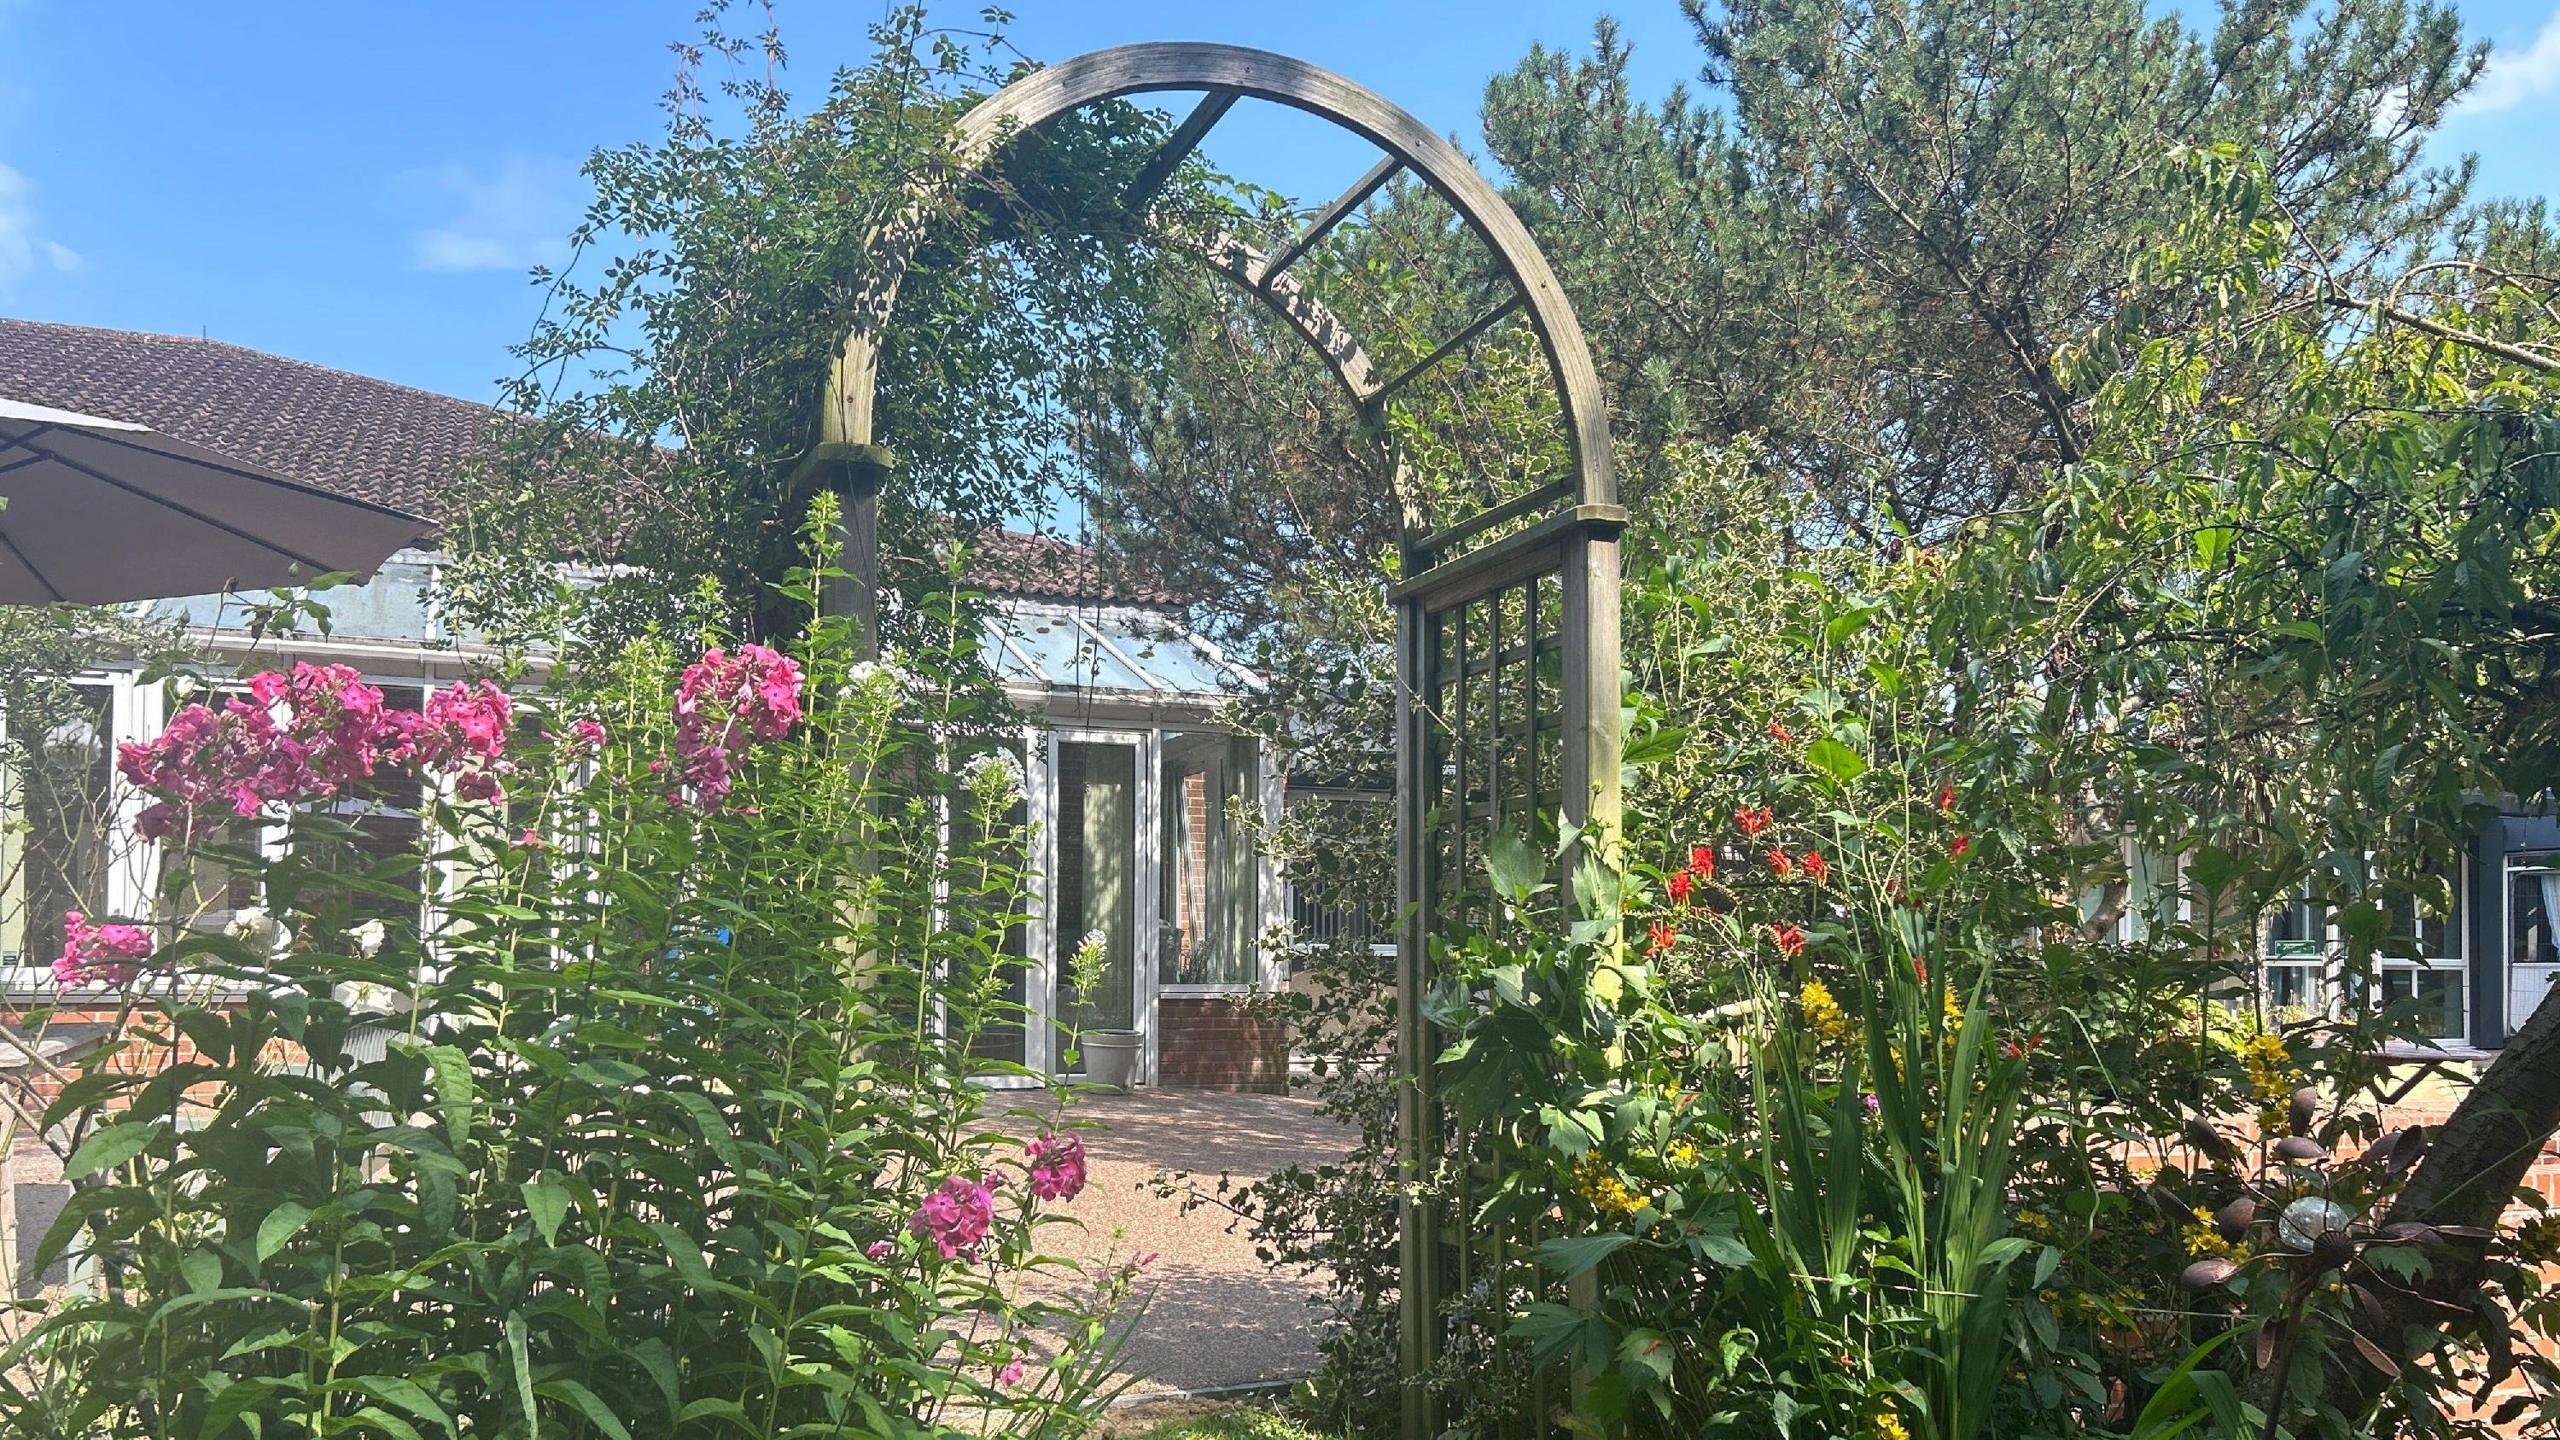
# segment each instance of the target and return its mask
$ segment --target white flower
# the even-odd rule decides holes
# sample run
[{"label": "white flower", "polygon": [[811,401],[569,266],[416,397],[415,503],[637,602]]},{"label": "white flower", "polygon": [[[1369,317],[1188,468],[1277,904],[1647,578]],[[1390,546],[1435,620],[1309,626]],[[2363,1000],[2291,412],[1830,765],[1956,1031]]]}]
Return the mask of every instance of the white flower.
[{"label": "white flower", "polygon": [[406,997],[388,985],[368,981],[340,982],[333,987],[333,998],[352,1014],[378,1014],[391,1013],[402,1008]]},{"label": "white flower", "polygon": [[1025,794],[1026,780],[1021,761],[1011,752],[998,752],[981,757],[971,765],[965,783],[970,791],[992,802],[1017,800]]},{"label": "white flower", "polygon": [[914,686],[914,679],[896,664],[884,661],[871,660],[857,662],[848,668],[842,695],[848,699],[863,695],[887,701],[899,697]]},{"label": "white flower", "polygon": [[377,918],[365,921],[351,932],[359,954],[369,959],[378,954],[387,938],[387,931],[383,922]]},{"label": "white flower", "polygon": [[235,911],[225,928],[226,935],[254,946],[268,946],[274,942],[277,932],[276,922],[267,910],[258,906],[248,906]]}]

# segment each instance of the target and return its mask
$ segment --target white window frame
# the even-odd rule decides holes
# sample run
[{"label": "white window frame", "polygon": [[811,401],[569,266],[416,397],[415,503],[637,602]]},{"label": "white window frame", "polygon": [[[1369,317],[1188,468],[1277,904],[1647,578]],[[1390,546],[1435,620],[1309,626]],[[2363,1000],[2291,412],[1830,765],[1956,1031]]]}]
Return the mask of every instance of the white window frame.
[{"label": "white window frame", "polygon": [[[2388,987],[2385,977],[2395,972],[2416,974],[2449,973],[2458,976],[2462,984],[2461,1027],[2459,1034],[2431,1036],[2429,1041],[2437,1048],[2462,1049],[2471,1046],[2472,1018],[2478,980],[2472,965],[2472,908],[2476,897],[2471,892],[2473,877],[2469,855],[2461,856],[2452,879],[2453,913],[2447,917],[2445,926],[2456,952],[2449,956],[2428,955],[2413,959],[2387,955],[2377,956],[2375,982],[2368,1002],[2377,1014],[2385,1005]],[[2413,923],[2414,939],[2422,938],[2424,925]]]},{"label": "white window frame", "polygon": [[[2512,1037],[2530,1017],[2530,1010],[2520,1013],[2516,1001],[2516,963],[2514,949],[2512,888],[2518,873],[2543,873],[2560,869],[2560,848],[2514,850],[2503,855],[2496,898],[2498,910],[2496,980],[2505,1036]],[[2518,864],[2527,858],[2539,863]]]},{"label": "white window frame", "polygon": [[[63,677],[66,686],[108,690],[107,732],[101,737],[109,769],[107,804],[98,821],[107,828],[106,892],[98,901],[105,915],[122,918],[141,917],[157,892],[158,846],[133,838],[135,821],[148,801],[123,779],[115,764],[118,744],[144,733],[157,733],[161,723],[160,686],[137,684],[135,672],[94,670]],[[60,917],[25,916],[25,949],[17,966],[0,965],[0,995],[49,996],[56,991],[49,960],[39,959],[50,951],[47,926],[59,926]],[[0,751],[0,793],[14,781],[5,772],[5,753]]]},{"label": "white window frame", "polygon": [[[1285,965],[1269,941],[1276,927],[1286,927],[1290,915],[1278,865],[1267,844],[1257,842],[1249,862],[1255,886],[1254,906],[1255,932],[1245,941],[1253,946],[1255,970],[1252,980],[1194,983],[1162,982],[1160,955],[1150,956],[1150,966],[1159,973],[1155,992],[1160,997],[1210,997],[1251,995],[1275,991],[1286,981]],[[1256,802],[1265,837],[1280,817],[1286,778],[1273,748],[1267,742],[1255,740]],[[1152,750],[1156,754],[1158,806],[1155,847],[1160,853],[1164,808],[1184,801],[1165,792],[1161,780],[1163,746],[1168,735],[1219,734],[1245,739],[1242,733],[1210,725],[1191,726],[1167,725],[1154,728]],[[1157,864],[1170,864],[1170,857],[1158,853]]]},{"label": "white window frame", "polygon": [[[2320,903],[2320,935],[2314,939],[2271,943],[2267,934],[2274,915],[2282,909],[2317,903],[2305,894],[2289,895],[2277,909],[2261,913],[2252,926],[2252,944],[2257,966],[2257,1011],[2263,1020],[2280,1025],[2269,980],[2277,968],[2309,973],[2315,988],[2311,1013],[2319,1018],[2335,1019],[2342,1013],[2343,979],[2338,962],[2340,952],[2333,908]],[[2279,944],[2286,948],[2280,952],[2273,948]]]},{"label": "white window frame", "polygon": [[[1293,876],[1275,862],[1281,888],[1275,923],[1287,927],[1291,953],[1302,956],[1318,951],[1325,942],[1308,938],[1300,932],[1296,921],[1298,890]],[[1309,787],[1289,796],[1285,791],[1280,802],[1284,807],[1309,802],[1393,805],[1392,793],[1343,787]],[[1368,948],[1373,957],[1392,958],[1397,952],[1395,930],[1391,922],[1376,928]]]}]

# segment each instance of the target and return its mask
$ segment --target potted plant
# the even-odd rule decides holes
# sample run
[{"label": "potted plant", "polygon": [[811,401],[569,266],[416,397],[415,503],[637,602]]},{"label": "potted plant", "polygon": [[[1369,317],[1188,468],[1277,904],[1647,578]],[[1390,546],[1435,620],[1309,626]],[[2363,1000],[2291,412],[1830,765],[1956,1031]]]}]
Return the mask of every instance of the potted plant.
[{"label": "potted plant", "polygon": [[[1102,1027],[1085,1029],[1080,1024],[1071,1030],[1070,1066],[1080,1059],[1088,1082],[1110,1086],[1125,1094],[1136,1086],[1144,1038],[1137,1029]],[[1080,1018],[1091,1009],[1092,1000],[1103,986],[1108,959],[1108,940],[1103,930],[1088,931],[1069,960],[1069,976],[1074,998],[1074,1014]]]}]

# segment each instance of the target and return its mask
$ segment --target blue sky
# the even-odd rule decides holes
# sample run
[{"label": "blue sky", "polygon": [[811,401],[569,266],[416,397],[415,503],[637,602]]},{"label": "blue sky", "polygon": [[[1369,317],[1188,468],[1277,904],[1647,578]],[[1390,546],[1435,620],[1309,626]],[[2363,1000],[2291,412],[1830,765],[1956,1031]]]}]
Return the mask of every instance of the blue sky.
[{"label": "blue sky", "polygon": [[[488,399],[539,304],[523,269],[556,254],[583,201],[576,164],[591,148],[657,134],[671,40],[690,34],[698,0],[450,0],[437,4],[0,0],[0,315],[212,337],[475,399]],[[1134,39],[1209,39],[1284,50],[1362,80],[1474,149],[1482,85],[1534,43],[1585,48],[1595,7],[1518,0],[1303,0],[1291,5],[1205,5],[1164,0],[1016,0],[1015,43],[1045,60]],[[2560,173],[2560,2],[2486,0],[2463,9],[2471,29],[2501,50],[2488,82],[2443,138],[2448,151],[2481,154],[2483,194],[2547,195]],[[1328,197],[1371,158],[1294,117],[1249,118],[1241,106],[1213,144],[1229,171],[1296,195]],[[881,4],[776,0],[802,88],[815,87],[833,62],[859,57]],[[1675,0],[1620,0],[1609,7],[1635,45],[1640,86],[1652,95],[1695,73],[1698,52]]]}]

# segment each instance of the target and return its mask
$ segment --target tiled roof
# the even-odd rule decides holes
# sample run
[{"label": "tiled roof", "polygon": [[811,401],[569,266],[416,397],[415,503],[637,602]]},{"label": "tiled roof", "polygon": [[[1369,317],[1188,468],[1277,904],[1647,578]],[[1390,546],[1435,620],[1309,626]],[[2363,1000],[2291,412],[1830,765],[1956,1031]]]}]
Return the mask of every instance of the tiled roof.
[{"label": "tiled roof", "polygon": [[165,434],[262,466],[293,480],[434,518],[449,481],[488,450],[499,411],[483,405],[216,341],[0,318],[0,396],[146,425]]},{"label": "tiled roof", "polygon": [[1011,530],[991,530],[981,533],[968,569],[969,583],[991,594],[1064,602],[1102,603],[1157,607],[1179,605],[1180,599],[1155,585],[1117,572],[1092,548],[1053,537]]},{"label": "tiled roof", "polygon": [[[149,426],[159,432],[269,468],[293,480],[433,518],[440,518],[441,500],[467,466],[488,455],[505,413],[485,405],[217,341],[0,318],[0,396]],[[992,594],[1054,601],[1159,606],[1177,603],[1161,590],[1110,572],[1093,549],[1055,538],[1001,529],[980,536],[970,582]]]}]

